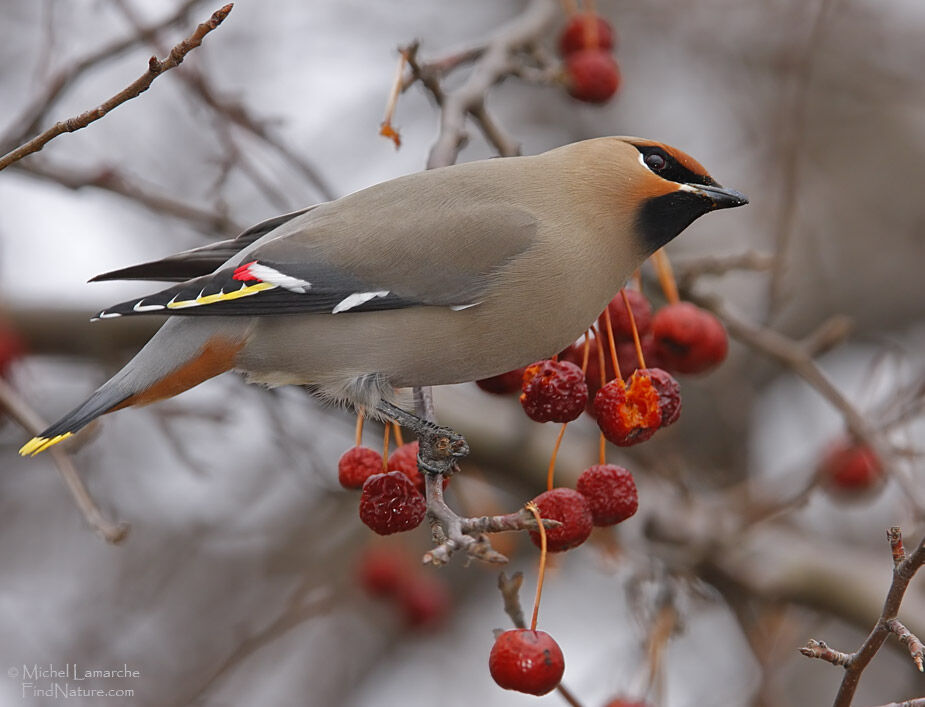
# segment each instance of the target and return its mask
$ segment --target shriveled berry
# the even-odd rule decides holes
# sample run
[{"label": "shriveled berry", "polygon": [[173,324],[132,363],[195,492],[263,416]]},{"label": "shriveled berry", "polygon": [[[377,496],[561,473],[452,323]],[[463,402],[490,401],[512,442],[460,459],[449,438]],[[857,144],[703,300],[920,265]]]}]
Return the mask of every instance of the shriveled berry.
[{"label": "shriveled berry", "polygon": [[395,548],[379,546],[369,548],[360,555],[357,567],[357,574],[360,585],[370,596],[385,597],[395,596],[405,582],[405,578],[413,571],[410,563],[406,555]]},{"label": "shriveled berry", "polygon": [[517,369],[484,379],[480,379],[475,381],[479,388],[489,393],[500,395],[509,395],[520,391],[522,383],[524,368]]},{"label": "shriveled berry", "polygon": [[638,493],[632,474],[625,468],[615,465],[595,465],[582,472],[577,481],[576,490],[587,498],[593,519],[593,524],[597,526],[608,526],[622,522],[636,513],[638,506]]},{"label": "shriveled berry", "polygon": [[500,687],[538,696],[546,694],[554,689],[561,681],[564,671],[564,657],[560,648],[553,638],[547,632],[525,629],[512,629],[502,633],[496,638],[489,657],[489,666],[492,677]]},{"label": "shriveled berry", "polygon": [[666,427],[674,423],[680,417],[681,405],[680,387],[677,381],[666,371],[660,368],[646,368],[637,370],[636,375],[648,378],[658,394],[661,417],[660,427]]},{"label": "shriveled berry", "polygon": [[[621,293],[618,293],[608,305],[611,323],[615,341],[633,341],[632,324]],[[635,322],[640,337],[649,332],[652,322],[652,311],[650,303],[643,293],[637,290],[625,289]],[[598,319],[598,326],[601,332],[606,332],[606,320],[603,314]],[[621,368],[625,365],[621,359]]]},{"label": "shriveled berry", "polygon": [[846,439],[836,443],[827,450],[819,466],[819,477],[825,488],[836,496],[845,500],[855,497],[861,498],[880,488],[885,480],[885,474],[879,459],[871,448],[861,443]]},{"label": "shriveled berry", "polygon": [[618,66],[612,55],[600,49],[585,49],[570,54],[566,60],[566,85],[571,96],[581,101],[593,103],[604,103],[614,95],[619,87],[621,78]]},{"label": "shriveled berry", "polygon": [[[592,514],[588,501],[583,495],[572,489],[559,487],[549,490],[537,496],[533,501],[537,505],[541,518],[560,521],[561,525],[546,530],[547,550],[551,552],[559,552],[568,550],[582,544],[590,535],[593,524]],[[531,540],[537,547],[541,547],[541,539],[539,531],[530,531]]]},{"label": "shriveled berry", "polygon": [[[399,471],[406,475],[414,484],[417,489],[421,494],[425,494],[425,480],[418,467],[417,458],[419,451],[419,444],[417,440],[400,446],[388,457],[388,467],[389,471]],[[449,477],[444,476],[443,481],[443,487],[446,488],[449,482]]]},{"label": "shriveled berry", "polygon": [[520,400],[527,415],[532,419],[539,422],[569,422],[577,418],[584,409],[588,398],[588,389],[583,373],[579,367],[568,361],[543,360],[530,365],[525,369]]},{"label": "shriveled berry", "polygon": [[725,359],[728,349],[728,338],[722,323],[712,314],[688,302],[678,302],[664,307],[657,311],[653,319],[652,329],[662,366],[669,370],[687,374],[704,373],[717,365]]},{"label": "shriveled berry", "polygon": [[369,527],[377,533],[383,535],[409,530],[418,526],[424,518],[426,507],[424,498],[411,481],[402,473],[397,471],[370,476],[363,485],[359,508],[360,519]]},{"label": "shriveled berry", "polygon": [[452,600],[447,581],[441,577],[417,571],[402,584],[397,595],[399,605],[406,626],[417,629],[433,629],[438,627],[445,621],[452,607]]},{"label": "shriveled berry", "polygon": [[610,51],[614,48],[614,33],[610,24],[597,14],[584,12],[573,15],[560,36],[559,47],[560,56],[565,57],[575,52],[586,49],[598,49]]},{"label": "shriveled berry", "polygon": [[367,447],[356,446],[344,452],[338,463],[338,480],[343,487],[350,489],[359,489],[369,477],[375,474],[382,473],[383,469],[382,457],[380,453]]},{"label": "shriveled berry", "polygon": [[658,393],[650,380],[637,372],[631,376],[628,385],[618,379],[610,382],[600,390],[595,398],[594,404],[598,425],[605,437],[617,446],[630,446],[648,440],[661,425],[662,417]]}]

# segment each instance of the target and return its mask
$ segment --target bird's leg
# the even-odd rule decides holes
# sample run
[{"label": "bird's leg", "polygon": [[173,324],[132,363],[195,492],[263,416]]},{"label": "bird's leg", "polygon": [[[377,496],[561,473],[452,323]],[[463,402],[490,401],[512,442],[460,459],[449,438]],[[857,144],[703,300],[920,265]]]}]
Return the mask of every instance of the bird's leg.
[{"label": "bird's leg", "polygon": [[406,411],[386,401],[381,401],[378,406],[379,412],[416,434],[419,442],[418,462],[421,470],[432,475],[448,475],[457,471],[457,460],[469,454],[469,448],[464,438],[450,428],[440,426]]},{"label": "bird's leg", "polygon": [[[419,442],[418,465],[425,480],[425,491],[428,519],[430,523],[435,547],[424,556],[424,562],[436,565],[446,564],[455,551],[464,550],[468,556],[487,562],[506,563],[508,558],[493,549],[486,533],[503,531],[536,529],[536,522],[532,514],[523,509],[511,514],[473,518],[461,517],[446,504],[443,495],[443,477],[458,471],[457,460],[469,454],[469,448],[464,438],[450,428],[440,426],[382,400],[377,407],[383,415],[415,433]],[[548,529],[559,525],[558,521],[544,520],[544,524]]]}]

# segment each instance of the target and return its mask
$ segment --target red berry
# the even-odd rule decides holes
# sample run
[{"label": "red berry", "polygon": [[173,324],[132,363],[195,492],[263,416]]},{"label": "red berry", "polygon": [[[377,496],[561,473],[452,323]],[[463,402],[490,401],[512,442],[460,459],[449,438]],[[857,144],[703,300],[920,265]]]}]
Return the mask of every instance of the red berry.
[{"label": "red berry", "polygon": [[878,490],[885,480],[884,470],[877,456],[868,446],[848,440],[842,440],[831,447],[825,454],[819,466],[820,479],[828,490],[841,497],[862,496],[867,492]]},{"label": "red berry", "polygon": [[398,593],[397,597],[405,623],[408,627],[420,629],[430,629],[438,627],[446,618],[450,612],[452,604],[450,591],[445,579],[418,571],[402,584]]},{"label": "red berry", "polygon": [[383,535],[409,530],[418,526],[425,516],[426,506],[424,498],[409,479],[401,472],[391,472],[370,476],[363,485],[359,508],[360,519],[369,527],[377,533]]},{"label": "red berry", "polygon": [[[560,526],[546,530],[547,548],[549,552],[566,551],[583,543],[590,535],[593,525],[591,510],[588,501],[583,495],[572,489],[559,487],[549,490],[537,496],[533,501],[537,505],[541,518],[561,521]],[[539,531],[530,531],[530,538],[538,548],[542,545]]]},{"label": "red berry", "polygon": [[512,629],[504,632],[497,636],[489,657],[489,666],[492,677],[500,687],[538,696],[546,694],[554,689],[561,681],[564,671],[564,659],[561,649],[552,637],[545,632],[525,629]]},{"label": "red berry", "polygon": [[565,57],[575,52],[586,49],[598,49],[610,51],[614,48],[614,33],[610,24],[601,17],[593,13],[577,13],[572,17],[560,36],[559,47],[560,54]]},{"label": "red berry", "polygon": [[582,472],[578,479],[576,487],[578,492],[585,496],[589,504],[594,526],[608,526],[622,522],[636,513],[638,506],[638,493],[632,474],[625,468],[614,465],[595,465]]},{"label": "red berry", "polygon": [[618,698],[613,699],[606,704],[605,707],[650,707],[647,702],[639,700],[639,701],[627,698]]},{"label": "red berry", "polygon": [[12,364],[26,353],[26,347],[25,342],[19,333],[9,324],[4,320],[0,318],[0,377],[6,377]]},{"label": "red berry", "polygon": [[609,100],[616,92],[620,84],[621,77],[618,66],[611,54],[598,49],[584,49],[571,54],[566,60],[566,71],[568,92],[575,98],[584,102],[597,103],[603,103]]},{"label": "red berry", "polygon": [[405,578],[412,570],[405,554],[394,548],[379,546],[367,549],[359,558],[357,572],[360,585],[370,596],[383,597],[394,596],[405,583]]},{"label": "red berry", "polygon": [[661,363],[667,369],[687,374],[702,373],[716,366],[725,359],[728,348],[728,340],[725,329],[722,324],[714,315],[687,302],[680,302],[665,306],[657,311],[653,319],[652,329]]},{"label": "red berry", "polygon": [[632,374],[628,386],[618,379],[610,382],[599,391],[595,398],[594,404],[598,425],[605,437],[617,446],[630,446],[648,440],[662,423],[662,413],[659,403],[659,394],[648,377],[641,376],[637,373]]},{"label": "red berry", "polygon": [[674,423],[680,417],[681,407],[680,387],[677,381],[666,371],[660,368],[646,368],[637,370],[636,375],[648,378],[658,395],[661,414],[660,427],[666,427]]},{"label": "red berry", "polygon": [[[388,465],[389,471],[399,471],[409,478],[421,494],[425,494],[425,480],[419,469],[417,461],[417,456],[419,452],[419,441],[414,442],[402,445],[395,450],[388,458]],[[449,477],[445,476],[443,479],[443,487],[446,488],[449,482]]]},{"label": "red berry", "polygon": [[579,367],[568,361],[543,360],[528,366],[524,373],[520,401],[528,417],[539,422],[569,422],[577,418],[584,409],[588,399],[588,389],[583,373]]},{"label": "red berry", "polygon": [[[618,293],[611,301],[608,306],[613,334],[616,341],[633,341],[632,327],[629,315],[622,294]],[[640,338],[650,330],[652,321],[652,312],[650,303],[643,293],[637,290],[625,289],[626,293]],[[598,326],[606,338],[606,320],[603,314],[598,319]],[[625,364],[620,357],[621,367]],[[635,360],[635,353],[632,359]]]},{"label": "red berry", "polygon": [[524,368],[520,368],[491,377],[483,379],[475,380],[478,387],[487,392],[498,395],[509,395],[520,391],[521,389]]},{"label": "red berry", "polygon": [[[621,371],[621,376],[625,379],[629,378],[633,372],[639,369],[638,357],[634,341],[616,341],[616,345],[618,360]],[[650,331],[640,336],[640,344],[647,367],[655,367],[659,365],[659,360],[654,339]]]},{"label": "red berry", "polygon": [[372,475],[382,473],[383,469],[382,456],[376,451],[366,447],[356,446],[344,452],[338,463],[338,480],[343,487],[350,489],[360,489],[366,480]]}]

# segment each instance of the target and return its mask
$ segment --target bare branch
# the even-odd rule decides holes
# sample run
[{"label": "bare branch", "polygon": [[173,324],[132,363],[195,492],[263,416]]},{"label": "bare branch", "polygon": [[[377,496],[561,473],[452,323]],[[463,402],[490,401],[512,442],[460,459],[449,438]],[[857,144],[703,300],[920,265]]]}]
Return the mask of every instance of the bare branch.
[{"label": "bare branch", "polygon": [[918,669],[922,671],[923,647],[918,638],[896,619],[903,598],[912,577],[925,562],[925,537],[914,552],[897,563],[898,549],[902,544],[901,533],[898,528],[891,528],[888,534],[894,561],[893,579],[878,620],[871,632],[856,652],[848,654],[833,650],[821,641],[811,640],[799,652],[809,657],[822,659],[845,668],[845,673],[832,707],[850,707],[861,675],[891,633],[895,634],[907,647]]},{"label": "bare branch", "polygon": [[219,26],[231,11],[233,4],[228,4],[214,12],[209,20],[199,25],[189,37],[175,46],[164,60],[158,60],[155,56],[150,59],[147,72],[127,87],[98,106],[79,115],[57,123],[46,131],[0,158],[0,171],[26,156],[40,150],[53,139],[64,133],[79,130],[100,119],[113,109],[146,91],[157,77],[180,64],[189,52],[200,45],[207,34]]},{"label": "bare branch", "polygon": [[[542,36],[556,17],[556,4],[551,0],[532,0],[522,14],[501,28],[488,40],[483,51],[466,54],[465,60],[475,59],[468,78],[460,87],[450,92],[445,92],[439,87],[438,71],[426,69],[416,62],[409,61],[412,71],[432,93],[441,109],[440,133],[431,150],[427,166],[431,168],[453,164],[467,140],[465,125],[467,116],[471,116],[500,155],[509,156],[519,154],[519,144],[490,117],[485,108],[485,99],[489,90],[506,77],[517,74],[519,63],[513,59],[515,54],[528,48]],[[442,64],[438,61],[435,66],[447,65],[446,59]]]},{"label": "bare branch", "polygon": [[245,228],[220,210],[211,211],[155,192],[150,186],[139,184],[118,170],[106,168],[88,172],[59,165],[53,165],[42,159],[14,165],[14,169],[26,174],[56,183],[69,189],[76,190],[90,187],[121,195],[145,207],[158,215],[168,215],[188,222],[198,229],[209,234],[220,233],[226,235],[235,235]]},{"label": "bare branch", "polygon": [[[114,523],[105,518],[80,478],[69,455],[60,447],[54,447],[50,452],[61,477],[67,486],[78,508],[91,528],[109,543],[118,544],[126,538],[130,529],[129,524],[122,522]],[[7,382],[0,377],[0,406],[5,407],[12,417],[31,435],[38,435],[47,425]]]},{"label": "bare branch", "polygon": [[718,298],[688,291],[684,294],[690,301],[715,313],[723,322],[731,335],[751,348],[772,358],[793,371],[811,386],[836,409],[840,412],[851,435],[874,451],[883,465],[887,473],[901,485],[920,515],[925,508],[925,501],[917,483],[902,466],[894,463],[892,450],[883,441],[872,425],[830,380],[814,361],[809,347],[797,342],[770,328],[749,324],[733,315]]},{"label": "bare branch", "polygon": [[12,127],[6,136],[0,139],[0,150],[7,152],[39,130],[41,124],[67,88],[88,71],[105,62],[118,57],[143,42],[148,41],[158,33],[185,20],[195,5],[203,0],[184,0],[171,15],[160,22],[149,26],[139,27],[135,35],[98,49],[82,59],[71,62],[46,82],[44,89],[23,112],[21,116],[12,122]]},{"label": "bare branch", "polygon": [[[272,132],[267,123],[254,117],[245,104],[222,97],[211,87],[203,73],[194,68],[180,73],[179,78],[208,106],[221,118],[245,130],[271,147],[280,157],[291,165],[319,194],[324,201],[334,199],[334,191],[314,166],[299,155],[298,151],[279,138]],[[140,27],[140,22],[127,1],[117,0],[118,5],[126,16],[136,27]],[[151,44],[160,51],[162,46],[154,33],[150,39]]]}]

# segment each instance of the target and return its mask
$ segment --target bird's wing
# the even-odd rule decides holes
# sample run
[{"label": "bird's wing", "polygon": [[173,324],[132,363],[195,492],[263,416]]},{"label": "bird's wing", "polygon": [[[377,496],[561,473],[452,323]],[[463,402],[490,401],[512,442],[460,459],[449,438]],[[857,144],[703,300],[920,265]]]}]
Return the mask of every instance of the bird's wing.
[{"label": "bird's wing", "polygon": [[146,297],[122,303],[97,314],[97,319],[142,314],[242,316],[293,313],[343,313],[430,305],[461,309],[478,304],[494,275],[535,240],[536,222],[533,215],[521,209],[494,203],[471,205],[451,219],[445,209],[437,213],[417,213],[402,221],[351,208],[345,218],[342,208],[292,221],[280,228],[280,235],[249,249],[212,274],[195,278]]},{"label": "bird's wing", "polygon": [[117,280],[148,280],[181,282],[212,273],[242,250],[252,244],[265,235],[288,221],[309,211],[316,206],[271,218],[249,228],[233,239],[225,240],[175,254],[165,258],[103,273],[92,278],[90,282]]}]

